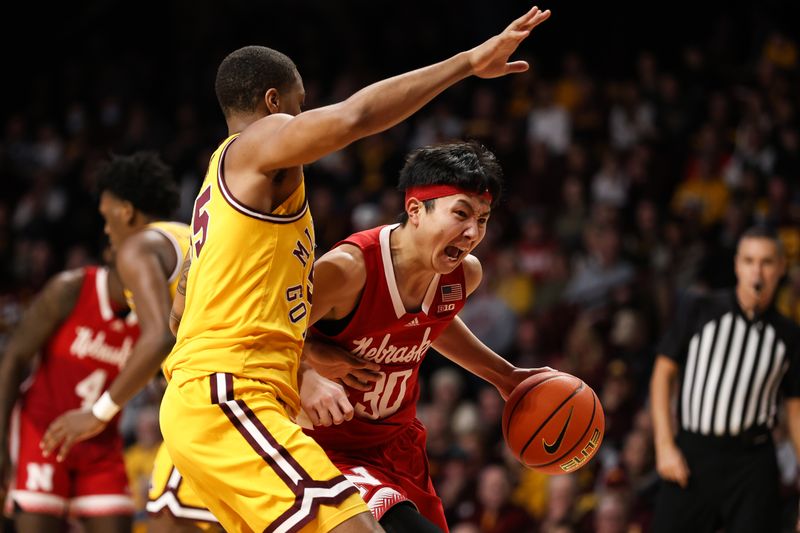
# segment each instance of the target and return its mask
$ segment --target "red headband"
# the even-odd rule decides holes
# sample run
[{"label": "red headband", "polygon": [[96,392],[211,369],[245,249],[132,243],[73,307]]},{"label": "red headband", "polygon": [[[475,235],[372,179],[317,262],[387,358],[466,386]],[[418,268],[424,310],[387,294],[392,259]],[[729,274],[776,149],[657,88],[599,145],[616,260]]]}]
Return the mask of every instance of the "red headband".
[{"label": "red headband", "polygon": [[407,202],[412,197],[422,201],[458,194],[464,194],[472,196],[477,196],[485,200],[491,204],[492,200],[492,194],[487,190],[480,193],[452,185],[424,185],[420,186],[413,186],[405,190],[405,201]]}]

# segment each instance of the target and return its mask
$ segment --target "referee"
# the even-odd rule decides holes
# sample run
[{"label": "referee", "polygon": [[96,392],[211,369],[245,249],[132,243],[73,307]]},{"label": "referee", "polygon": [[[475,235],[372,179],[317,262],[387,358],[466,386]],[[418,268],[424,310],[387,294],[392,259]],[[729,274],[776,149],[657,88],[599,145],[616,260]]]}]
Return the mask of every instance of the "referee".
[{"label": "referee", "polygon": [[[777,312],[773,305],[774,294],[785,269],[783,249],[775,234],[765,228],[756,227],[748,230],[740,238],[735,259],[736,289],[700,296],[689,296],[660,346],[651,381],[650,396],[654,427],[657,469],[663,481],[657,498],[653,532],[714,532],[722,528],[727,533],[779,532],[780,528],[779,476],[771,430],[776,422],[779,400],[785,400],[790,437],[796,453],[800,458],[800,327]],[[674,418],[670,408],[677,393],[677,412]],[[673,387],[676,377],[681,386]]]}]

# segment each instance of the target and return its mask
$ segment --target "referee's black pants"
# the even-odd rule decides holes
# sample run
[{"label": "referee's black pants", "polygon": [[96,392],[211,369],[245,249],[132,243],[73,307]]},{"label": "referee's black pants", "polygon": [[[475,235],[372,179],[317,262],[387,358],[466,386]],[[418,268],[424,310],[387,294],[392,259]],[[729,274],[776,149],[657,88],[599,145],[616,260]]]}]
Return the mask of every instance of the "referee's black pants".
[{"label": "referee's black pants", "polygon": [[746,442],[740,439],[711,437],[681,432],[676,440],[687,461],[690,472],[687,488],[683,489],[675,483],[662,480],[656,503],[653,525],[653,533],[713,533],[722,528],[725,533],[771,533],[780,531],[780,509],[778,469],[774,444],[767,433]]}]

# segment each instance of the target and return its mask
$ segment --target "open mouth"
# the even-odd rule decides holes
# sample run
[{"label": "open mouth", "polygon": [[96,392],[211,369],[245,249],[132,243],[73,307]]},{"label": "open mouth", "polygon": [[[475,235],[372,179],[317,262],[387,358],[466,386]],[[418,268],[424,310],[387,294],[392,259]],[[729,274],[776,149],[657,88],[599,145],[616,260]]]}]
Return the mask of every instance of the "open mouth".
[{"label": "open mouth", "polygon": [[455,246],[447,246],[444,250],[445,254],[450,261],[458,261],[466,252],[466,250],[461,249]]}]

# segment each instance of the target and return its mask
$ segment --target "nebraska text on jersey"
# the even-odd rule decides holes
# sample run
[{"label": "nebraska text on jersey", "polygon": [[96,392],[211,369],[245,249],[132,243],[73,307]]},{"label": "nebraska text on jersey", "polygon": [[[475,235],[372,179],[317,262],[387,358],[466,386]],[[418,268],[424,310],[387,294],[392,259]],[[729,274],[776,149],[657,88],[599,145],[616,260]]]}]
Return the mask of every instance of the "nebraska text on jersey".
[{"label": "nebraska text on jersey", "polygon": [[89,357],[96,360],[122,367],[132,351],[133,341],[132,337],[126,337],[120,347],[116,347],[109,345],[105,342],[106,338],[105,332],[101,331],[95,331],[91,328],[82,326],[75,327],[76,336],[69,349],[71,355],[81,358]]},{"label": "nebraska text on jersey", "polygon": [[422,358],[432,343],[429,339],[431,328],[427,327],[419,344],[408,346],[398,347],[390,343],[391,337],[390,333],[385,334],[379,346],[372,347],[375,337],[364,337],[352,341],[355,346],[350,352],[366,360],[385,364],[419,362]]}]

